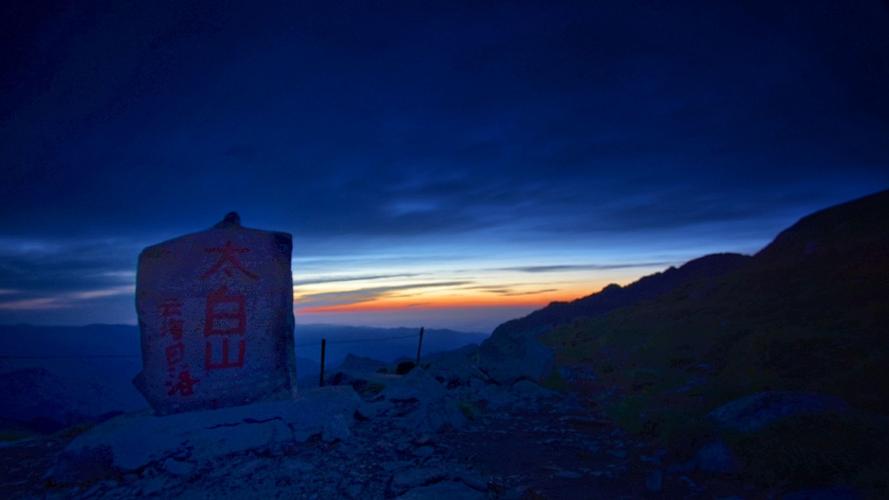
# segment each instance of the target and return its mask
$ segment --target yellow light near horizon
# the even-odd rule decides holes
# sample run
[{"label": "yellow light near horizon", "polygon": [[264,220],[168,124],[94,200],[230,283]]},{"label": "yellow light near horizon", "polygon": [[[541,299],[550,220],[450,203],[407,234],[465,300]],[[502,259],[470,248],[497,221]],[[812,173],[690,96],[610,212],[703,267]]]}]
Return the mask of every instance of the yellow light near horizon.
[{"label": "yellow light near horizon", "polygon": [[[350,279],[359,272],[339,274],[343,281],[333,281],[338,275],[318,277],[330,281],[294,285],[293,290],[295,305],[300,312],[308,314],[316,313],[399,310],[427,308],[528,307],[538,308],[555,301],[571,301],[594,293],[611,283],[626,284],[637,279],[640,269],[631,275],[624,270],[619,271],[601,270],[573,273],[531,273],[508,270],[468,270],[460,272],[427,272],[416,276],[384,278]],[[326,294],[334,298],[336,294],[343,294],[344,303],[322,304]],[[310,306],[314,297],[322,299]],[[355,293],[354,300],[350,300],[349,293]]]}]

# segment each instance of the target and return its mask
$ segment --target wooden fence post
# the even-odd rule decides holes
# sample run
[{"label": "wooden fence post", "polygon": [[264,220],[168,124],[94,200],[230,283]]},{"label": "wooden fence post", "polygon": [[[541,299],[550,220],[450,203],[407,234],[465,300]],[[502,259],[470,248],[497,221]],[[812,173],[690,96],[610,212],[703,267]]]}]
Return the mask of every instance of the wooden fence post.
[{"label": "wooden fence post", "polygon": [[326,339],[322,338],[321,343],[321,347],[320,370],[320,376],[319,387],[324,387],[325,358],[326,344]]},{"label": "wooden fence post", "polygon": [[418,348],[417,350],[416,361],[416,365],[419,366],[420,362],[422,345],[424,334],[424,327],[421,327],[419,334]]}]

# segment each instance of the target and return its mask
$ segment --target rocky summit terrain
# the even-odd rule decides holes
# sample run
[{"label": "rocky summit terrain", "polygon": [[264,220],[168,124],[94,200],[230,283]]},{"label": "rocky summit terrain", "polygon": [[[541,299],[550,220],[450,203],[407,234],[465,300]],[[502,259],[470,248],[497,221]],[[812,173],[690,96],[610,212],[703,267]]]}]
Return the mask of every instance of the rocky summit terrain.
[{"label": "rocky summit terrain", "polygon": [[294,402],[274,402],[158,418],[147,412],[119,416],[89,429],[70,429],[50,436],[13,443],[3,448],[3,490],[14,497],[128,498],[138,496],[201,498],[589,498],[631,498],[670,491],[683,496],[733,490],[733,482],[712,483],[697,478],[697,464],[676,475],[664,475],[664,451],[626,433],[577,395],[553,391],[528,380],[499,386],[470,364],[475,348],[436,359],[403,375],[376,372],[340,372],[331,377],[342,384],[307,391]]},{"label": "rocky summit terrain", "polygon": [[362,498],[883,498],[889,496],[889,385],[889,223],[889,192],[882,192],[804,217],[753,257],[728,254],[706,256],[623,287],[614,285],[572,303],[558,303],[500,326],[486,342],[426,357],[420,365],[383,363],[352,356],[327,378],[325,387],[303,390],[296,399],[161,417],[135,411],[1,445],[0,488],[6,497]]}]

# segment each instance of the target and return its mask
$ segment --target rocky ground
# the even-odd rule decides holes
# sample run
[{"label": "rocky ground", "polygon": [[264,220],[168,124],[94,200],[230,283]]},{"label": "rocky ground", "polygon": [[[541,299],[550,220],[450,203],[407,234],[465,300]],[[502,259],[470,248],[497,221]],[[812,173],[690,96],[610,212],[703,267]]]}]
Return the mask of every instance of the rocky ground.
[{"label": "rocky ground", "polygon": [[[209,437],[193,436],[192,441],[220,451],[196,450],[193,445],[177,447],[139,463],[112,467],[96,475],[95,456],[81,455],[66,465],[64,460],[86,437],[115,440],[105,423],[75,439],[78,429],[3,447],[0,487],[10,497],[126,498],[140,496],[199,498],[449,498],[633,498],[644,497],[707,498],[758,493],[733,482],[729,476],[712,475],[692,466],[680,471],[666,463],[665,452],[626,434],[596,411],[594,402],[578,392],[553,392],[526,380],[503,386],[476,377],[447,377],[429,367],[406,375],[341,373],[339,393],[354,385],[361,397],[345,428],[330,428],[329,422],[299,438],[277,436],[232,452],[225,452],[232,442],[212,445]],[[266,419],[242,419],[248,424],[265,424]],[[123,425],[127,432],[140,433],[133,423]]]}]

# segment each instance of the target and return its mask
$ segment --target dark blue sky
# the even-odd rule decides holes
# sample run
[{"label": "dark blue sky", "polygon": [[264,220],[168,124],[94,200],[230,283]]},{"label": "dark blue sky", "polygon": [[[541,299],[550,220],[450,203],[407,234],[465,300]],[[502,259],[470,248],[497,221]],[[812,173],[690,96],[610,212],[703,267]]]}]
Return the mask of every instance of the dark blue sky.
[{"label": "dark blue sky", "polygon": [[[514,2],[483,5],[372,2],[224,5],[217,2],[95,2],[25,3],[2,6],[0,78],[0,322],[133,322],[132,288],[136,254],[147,244],[211,225],[229,210],[239,210],[246,225],[292,231],[298,320],[396,324],[439,315],[441,326],[484,328],[545,301],[590,293],[609,281],[621,282],[710,251],[755,251],[780,229],[809,211],[889,187],[889,10],[884,1],[781,2],[580,2],[581,7],[553,2]],[[322,311],[317,308],[389,303],[386,312]]]}]

